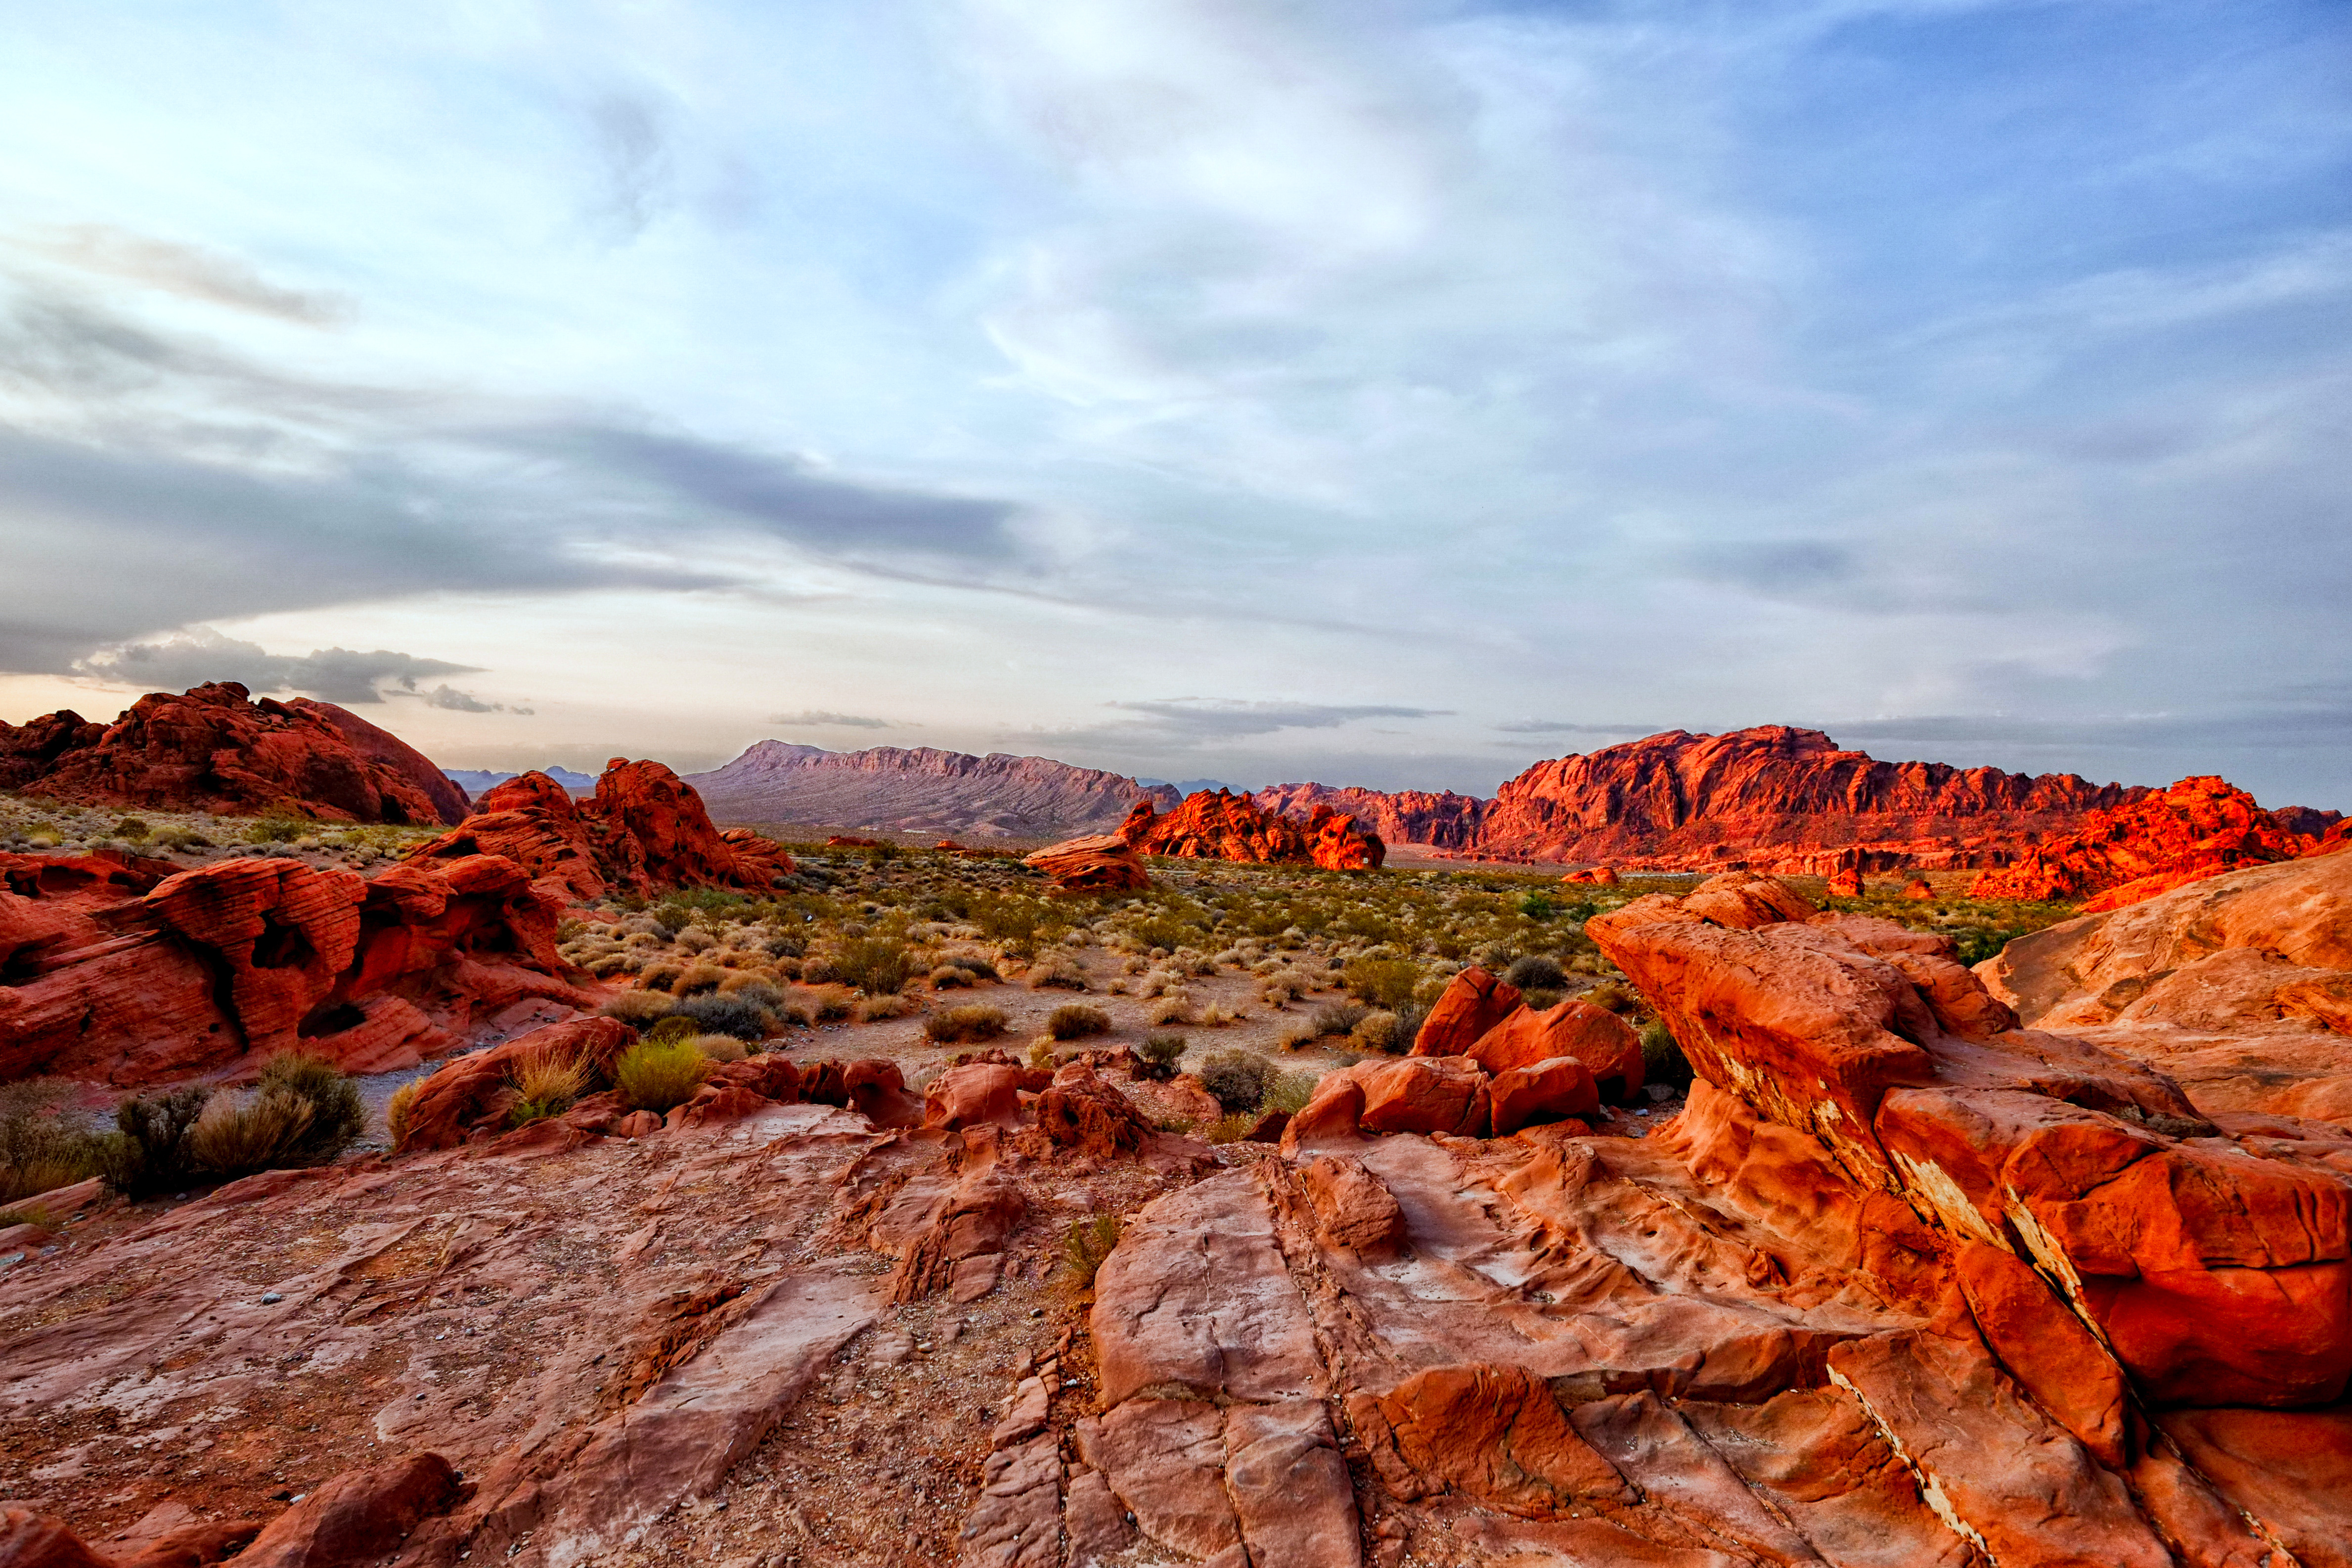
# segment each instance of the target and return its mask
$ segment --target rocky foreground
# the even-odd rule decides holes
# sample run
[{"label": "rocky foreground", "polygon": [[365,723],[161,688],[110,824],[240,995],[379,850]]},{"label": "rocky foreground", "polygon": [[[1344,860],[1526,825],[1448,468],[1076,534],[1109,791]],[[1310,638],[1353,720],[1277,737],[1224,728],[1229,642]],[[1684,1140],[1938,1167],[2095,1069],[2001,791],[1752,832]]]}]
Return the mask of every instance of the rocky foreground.
[{"label": "rocky foreground", "polygon": [[912,1090],[895,1067],[772,1052],[727,1066],[666,1119],[593,1095],[559,1119],[504,1131],[499,1053],[616,1051],[628,1028],[586,1018],[448,1064],[419,1090],[404,1152],[250,1180],[158,1213],[97,1197],[0,1279],[0,1493],[26,1500],[0,1528],[1,1562],[205,1563],[393,1562],[1339,1565],[2352,1564],[2352,854],[2252,868],[2024,939],[1974,973],[1939,936],[1815,909],[1770,879],[1736,875],[1598,914],[1585,930],[1667,1020],[1698,1077],[1685,1111],[1647,1137],[1605,1105],[1640,1088],[1640,1054],[1619,1021],[1570,997],[1537,1013],[1475,968],[1432,1011],[1414,1054],[1330,1074],[1275,1144],[1196,1145],[1136,1110],[1133,1057],[1091,1052],[1048,1072],[999,1057],[966,1061]]}]

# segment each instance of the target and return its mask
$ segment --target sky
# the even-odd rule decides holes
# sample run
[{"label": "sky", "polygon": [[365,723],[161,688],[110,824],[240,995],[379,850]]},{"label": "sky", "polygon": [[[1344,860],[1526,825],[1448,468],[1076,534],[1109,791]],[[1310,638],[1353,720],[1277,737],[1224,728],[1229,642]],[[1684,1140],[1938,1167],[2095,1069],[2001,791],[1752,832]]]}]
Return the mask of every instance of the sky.
[{"label": "sky", "polygon": [[2270,804],[2352,808],[2352,17],[2341,0],[835,0],[242,4],[28,0],[0,39],[0,720],[68,708],[108,719],[139,693],[222,679],[347,703],[452,767],[596,766],[616,753],[706,768],[759,740],[1029,752],[1153,776],[1488,791],[1532,762],[1664,730],[1806,724],[1878,755],[2154,784],[2219,772]]}]

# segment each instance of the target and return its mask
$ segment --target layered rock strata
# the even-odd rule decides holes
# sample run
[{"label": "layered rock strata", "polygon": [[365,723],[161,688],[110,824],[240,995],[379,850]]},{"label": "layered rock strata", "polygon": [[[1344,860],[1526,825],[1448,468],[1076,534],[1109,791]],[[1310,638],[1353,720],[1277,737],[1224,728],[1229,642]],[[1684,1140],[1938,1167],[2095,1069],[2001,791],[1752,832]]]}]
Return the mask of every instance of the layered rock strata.
[{"label": "layered rock strata", "polygon": [[1148,869],[1128,840],[1117,835],[1099,835],[1061,842],[1026,856],[1023,863],[1043,872],[1058,890],[1075,892],[1139,890],[1150,886]]},{"label": "layered rock strata", "polygon": [[1349,816],[1340,816],[1318,803],[1303,823],[1255,805],[1249,796],[1223,789],[1196,792],[1164,816],[1151,800],[1138,802],[1121,826],[1118,836],[1140,854],[1266,863],[1312,864],[1330,869],[1377,869],[1385,860],[1385,845]]},{"label": "layered rock strata", "polygon": [[184,694],[149,693],[107,726],[64,710],[16,727],[0,721],[0,788],[37,793],[79,804],[248,816],[278,814],[326,821],[412,825],[460,820],[466,796],[417,752],[387,732],[329,703],[249,699],[247,689],[233,681],[199,685]]}]

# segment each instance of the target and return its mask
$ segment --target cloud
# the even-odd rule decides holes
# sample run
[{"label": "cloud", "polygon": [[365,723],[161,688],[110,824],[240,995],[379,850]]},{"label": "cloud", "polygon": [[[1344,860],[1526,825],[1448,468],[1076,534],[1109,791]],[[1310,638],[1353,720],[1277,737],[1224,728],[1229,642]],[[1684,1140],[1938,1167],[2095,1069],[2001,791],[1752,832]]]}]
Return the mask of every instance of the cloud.
[{"label": "cloud", "polygon": [[532,708],[484,701],[472,694],[443,684],[427,692],[418,692],[425,706],[436,709],[476,713],[489,712],[510,713],[517,716],[533,716],[536,710]]},{"label": "cloud", "polygon": [[794,713],[781,713],[770,716],[764,722],[782,726],[837,727],[876,730],[893,728],[889,721],[879,718],[813,710],[808,710]]},{"label": "cloud", "polygon": [[[415,693],[419,679],[475,671],[478,668],[384,649],[363,652],[336,647],[315,649],[307,656],[270,655],[258,644],[228,637],[210,628],[201,627],[159,642],[128,644],[102,650],[75,663],[75,674],[152,689],[182,690],[209,681],[234,680],[257,692],[296,691],[348,706],[382,702],[384,685]],[[495,710],[444,685],[426,698],[430,706],[473,711]]]},{"label": "cloud", "polygon": [[83,271],[118,279],[184,298],[314,327],[340,324],[355,313],[355,301],[341,293],[295,289],[269,283],[248,261],[199,247],[163,240],[99,223],[39,228],[16,236],[11,244]]},{"label": "cloud", "polygon": [[1388,705],[1329,705],[1297,702],[1248,701],[1186,698],[1168,700],[1113,702],[1107,706],[1147,716],[1129,729],[1148,729],[1162,738],[1189,745],[1224,741],[1291,730],[1328,730],[1367,718],[1419,719],[1449,715],[1453,710]]},{"label": "cloud", "polygon": [[1640,725],[1588,723],[1529,719],[1520,721],[1498,722],[1490,727],[1496,731],[1510,734],[1578,734],[1644,736],[1661,731],[1659,727]]},{"label": "cloud", "polygon": [[603,188],[593,214],[599,226],[617,239],[631,239],[642,233],[668,204],[674,171],[666,128],[667,106],[645,93],[614,90],[602,95],[589,106],[587,116]]}]

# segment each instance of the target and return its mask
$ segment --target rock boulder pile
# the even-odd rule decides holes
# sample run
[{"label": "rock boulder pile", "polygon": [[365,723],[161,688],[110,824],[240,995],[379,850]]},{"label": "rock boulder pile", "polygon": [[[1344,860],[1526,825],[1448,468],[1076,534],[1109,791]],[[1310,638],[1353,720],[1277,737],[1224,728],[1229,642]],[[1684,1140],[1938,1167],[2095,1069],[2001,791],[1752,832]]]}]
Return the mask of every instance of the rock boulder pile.
[{"label": "rock boulder pile", "polygon": [[1377,869],[1385,859],[1385,845],[1349,816],[1339,815],[1318,802],[1303,824],[1256,805],[1248,796],[1220,789],[1196,792],[1163,816],[1151,799],[1138,801],[1122,825],[1118,836],[1139,854],[1265,863],[1312,864],[1332,869]]},{"label": "rock boulder pile", "polygon": [[2323,843],[2295,831],[2281,817],[2259,807],[2252,797],[2217,776],[2190,777],[2123,805],[2092,813],[2078,829],[2061,839],[2031,849],[2014,864],[1979,875],[1970,887],[1971,898],[2083,900],[2088,913],[2118,909],[2245,865],[2273,863],[2317,851]]}]

